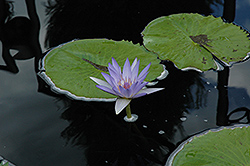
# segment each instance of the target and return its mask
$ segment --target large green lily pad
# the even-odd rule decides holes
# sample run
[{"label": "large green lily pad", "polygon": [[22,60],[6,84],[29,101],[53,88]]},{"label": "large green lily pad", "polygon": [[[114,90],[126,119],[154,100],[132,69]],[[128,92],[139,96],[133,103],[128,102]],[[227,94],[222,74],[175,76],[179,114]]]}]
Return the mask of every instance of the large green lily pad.
[{"label": "large green lily pad", "polygon": [[177,67],[181,69],[189,67],[193,67],[203,71],[216,68],[216,65],[213,60],[211,53],[213,54],[222,61],[228,63],[242,61],[250,50],[250,41],[247,33],[243,31],[240,27],[230,23],[223,22],[221,18],[216,18],[212,16],[204,16],[197,14],[189,14],[186,13],[182,14],[177,14],[161,17],[154,20],[147,25],[142,33],[145,47],[151,51],[156,52],[161,60],[170,60],[175,63]]},{"label": "large green lily pad", "polygon": [[105,72],[108,73],[107,67],[113,57],[115,58],[119,65],[123,68],[126,58],[129,58],[131,64],[136,57],[140,60],[140,71],[145,67],[151,62],[151,66],[146,81],[151,81],[161,75],[163,71],[163,67],[159,64],[160,60],[157,59],[157,55],[153,53],[148,51],[143,47],[139,45],[134,45],[133,43],[125,41],[116,41],[104,39],[85,39],[83,40],[78,40],[67,43],[57,47],[52,50],[47,54],[43,60],[43,66],[45,70],[45,74],[44,72],[40,74],[51,86],[54,91],[65,94],[75,99],[86,100],[108,100],[113,101],[116,97],[99,89],[95,86],[96,84],[88,77],[95,77],[104,80],[103,75],[102,77],[101,72]]},{"label": "large green lily pad", "polygon": [[210,130],[196,136],[192,137],[180,145],[170,156],[168,160],[166,165],[171,166],[169,165],[178,166],[198,166],[203,165],[226,166],[245,166],[250,165],[250,129],[249,125],[240,125],[242,126],[225,127],[217,129]]}]

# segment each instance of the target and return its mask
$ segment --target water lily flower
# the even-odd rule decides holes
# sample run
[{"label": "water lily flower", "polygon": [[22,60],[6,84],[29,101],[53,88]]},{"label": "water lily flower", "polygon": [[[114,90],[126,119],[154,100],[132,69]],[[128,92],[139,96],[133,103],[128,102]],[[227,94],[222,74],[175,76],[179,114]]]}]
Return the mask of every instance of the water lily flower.
[{"label": "water lily flower", "polygon": [[[100,79],[92,77],[90,77],[93,81],[97,83],[96,87],[104,91],[114,95],[118,97],[116,101],[115,107],[115,111],[117,115],[118,114],[126,107],[130,105],[129,104],[133,98],[136,98],[144,96],[158,91],[163,89],[165,88],[148,88],[144,87],[149,83],[144,81],[148,73],[148,70],[151,64],[150,62],[144,69],[143,69],[139,75],[138,77],[138,75],[140,60],[138,60],[138,62],[136,57],[131,66],[128,57],[126,60],[123,68],[123,72],[121,72],[121,68],[118,64],[114,58],[112,58],[112,64],[109,63],[108,66],[109,75],[105,73],[101,73],[105,79],[107,81],[104,81]],[[130,106],[129,109],[130,111]],[[127,114],[128,116],[128,111]]]}]

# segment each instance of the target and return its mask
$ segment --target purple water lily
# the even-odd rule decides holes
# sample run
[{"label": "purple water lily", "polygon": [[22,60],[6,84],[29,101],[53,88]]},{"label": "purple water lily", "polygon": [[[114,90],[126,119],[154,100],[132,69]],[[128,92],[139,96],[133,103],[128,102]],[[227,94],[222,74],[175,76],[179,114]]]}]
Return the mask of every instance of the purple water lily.
[{"label": "purple water lily", "polygon": [[119,114],[125,107],[129,105],[129,104],[133,98],[137,98],[163,89],[165,88],[148,88],[144,87],[149,83],[144,81],[148,73],[148,70],[151,64],[151,63],[144,68],[138,76],[139,66],[140,60],[135,59],[131,66],[128,57],[125,63],[123,68],[123,72],[121,72],[121,68],[118,64],[114,58],[112,58],[112,64],[108,63],[108,70],[110,74],[110,75],[103,73],[102,74],[106,81],[97,78],[91,77],[90,78],[99,85],[96,85],[98,88],[113,95],[118,96],[117,101],[116,99],[115,110],[116,114]]}]

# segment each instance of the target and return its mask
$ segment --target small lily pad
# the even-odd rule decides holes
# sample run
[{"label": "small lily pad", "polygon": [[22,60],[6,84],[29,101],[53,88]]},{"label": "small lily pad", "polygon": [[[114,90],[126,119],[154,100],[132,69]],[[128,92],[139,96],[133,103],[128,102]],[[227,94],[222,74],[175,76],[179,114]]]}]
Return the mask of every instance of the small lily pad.
[{"label": "small lily pad", "polygon": [[9,163],[7,161],[5,164],[1,163],[0,166],[9,166]]},{"label": "small lily pad", "polygon": [[191,166],[189,165],[195,166],[202,165],[231,166],[250,165],[250,129],[249,125],[239,125],[241,126],[223,127],[218,129],[214,129],[206,131],[200,134],[194,136],[190,138],[181,144],[170,156],[167,162],[167,166],[173,165],[174,166]]},{"label": "small lily pad", "polygon": [[181,69],[189,67],[193,67],[203,71],[217,68],[212,56],[211,53],[224,62],[228,64],[235,62],[242,61],[250,50],[250,41],[247,33],[238,26],[231,23],[226,23],[220,18],[216,18],[212,16],[203,16],[199,14],[191,14],[183,13],[181,14],[175,14],[158,18],[154,20],[147,25],[142,33],[145,47],[149,50],[158,54],[160,59],[165,60],[169,60],[175,63],[177,67]]},{"label": "small lily pad", "polygon": [[65,94],[77,100],[100,101],[114,101],[117,97],[102,91],[95,86],[96,84],[88,77],[94,77],[105,80],[100,72],[108,73],[107,67],[113,56],[121,67],[124,65],[126,58],[129,58],[131,64],[136,57],[140,60],[140,71],[151,62],[151,65],[146,81],[151,81],[160,76],[163,71],[163,67],[159,63],[160,61],[154,53],[148,51],[143,47],[139,45],[134,45],[133,43],[125,41],[116,41],[104,39],[86,39],[82,40],[76,40],[59,46],[51,50],[44,58],[42,62],[42,65],[45,71],[40,73],[41,77],[45,79],[54,91]]}]

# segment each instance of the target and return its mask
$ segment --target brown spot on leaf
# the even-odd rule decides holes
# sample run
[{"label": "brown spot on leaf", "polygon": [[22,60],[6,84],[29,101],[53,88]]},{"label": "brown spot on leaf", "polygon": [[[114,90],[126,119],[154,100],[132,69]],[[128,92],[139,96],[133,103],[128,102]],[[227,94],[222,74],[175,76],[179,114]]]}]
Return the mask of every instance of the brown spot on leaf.
[{"label": "brown spot on leaf", "polygon": [[206,64],[207,60],[205,57],[203,57],[202,62],[204,64]]},{"label": "brown spot on leaf", "polygon": [[233,49],[233,52],[237,52],[239,50]]},{"label": "brown spot on leaf", "polygon": [[193,41],[194,42],[200,45],[204,46],[213,47],[207,44],[208,43],[212,41],[206,37],[208,36],[204,34],[203,34],[195,36],[189,36]]},{"label": "brown spot on leaf", "polygon": [[225,61],[227,61],[229,60],[225,57],[220,58]]}]

